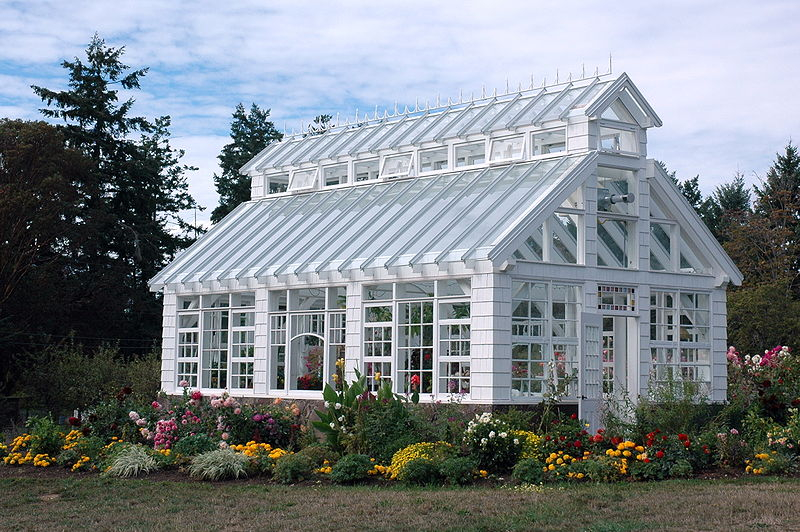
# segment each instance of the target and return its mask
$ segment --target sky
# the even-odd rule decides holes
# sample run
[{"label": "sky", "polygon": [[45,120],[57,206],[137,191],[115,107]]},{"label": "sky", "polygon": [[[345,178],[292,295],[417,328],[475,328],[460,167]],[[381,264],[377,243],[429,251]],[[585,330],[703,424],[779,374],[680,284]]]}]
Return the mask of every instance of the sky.
[{"label": "sky", "polygon": [[135,97],[134,115],[149,117],[171,115],[172,146],[185,150],[184,162],[200,168],[188,176],[191,194],[207,209],[196,217],[205,223],[218,200],[211,176],[218,171],[217,156],[229,139],[231,115],[239,102],[268,109],[277,128],[300,129],[321,113],[346,116],[422,101],[511,86],[563,79],[570,73],[608,71],[610,57],[614,73],[627,72],[661,118],[664,126],[648,131],[648,156],[661,160],[683,180],[699,174],[701,189],[706,195],[741,171],[749,183],[756,183],[788,141],[800,138],[800,4],[799,0],[643,2],[639,0],[595,1],[343,1],[339,2],[271,1],[75,1],[0,0],[0,118],[38,119],[42,103],[31,91],[30,84],[57,90],[66,88],[67,76],[60,64],[63,59],[85,58],[84,49],[96,31],[111,47],[125,46],[124,62],[134,68],[150,67]]}]

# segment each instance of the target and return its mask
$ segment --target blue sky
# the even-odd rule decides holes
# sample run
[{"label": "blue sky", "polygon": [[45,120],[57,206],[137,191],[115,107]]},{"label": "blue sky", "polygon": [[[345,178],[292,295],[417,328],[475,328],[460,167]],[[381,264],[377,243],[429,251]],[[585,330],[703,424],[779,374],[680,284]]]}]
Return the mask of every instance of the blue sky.
[{"label": "blue sky", "polygon": [[357,108],[363,111],[421,101],[498,87],[536,82],[596,68],[606,72],[611,53],[615,72],[627,72],[662,118],[665,126],[649,131],[649,156],[661,159],[683,179],[699,174],[706,194],[739,171],[753,184],[787,142],[800,136],[800,38],[800,4],[797,0],[640,2],[553,1],[365,2],[296,2],[231,1],[223,7],[217,1],[1,1],[0,6],[0,117],[36,119],[41,104],[29,88],[32,83],[56,89],[65,87],[65,71],[58,65],[63,58],[83,57],[83,51],[95,30],[112,46],[126,45],[125,61],[133,67],[151,67],[136,98],[135,114],[151,117],[170,114],[175,146],[186,150],[185,161],[200,168],[189,177],[192,194],[208,209],[197,217],[205,221],[217,201],[211,177],[217,169],[216,155],[228,139],[231,112],[239,101],[271,109],[275,125],[298,128],[320,113],[352,115]]}]

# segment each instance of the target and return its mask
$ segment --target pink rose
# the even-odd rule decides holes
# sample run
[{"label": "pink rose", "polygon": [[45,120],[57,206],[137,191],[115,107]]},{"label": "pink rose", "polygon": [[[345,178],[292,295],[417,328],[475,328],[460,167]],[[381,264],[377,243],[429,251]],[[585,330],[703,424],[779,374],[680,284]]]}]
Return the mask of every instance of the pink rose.
[{"label": "pink rose", "polygon": [[161,404],[156,401],[154,401],[151,403],[151,407],[157,410],[161,409]]},{"label": "pink rose", "polygon": [[228,440],[229,438],[229,434],[226,432],[225,432],[221,434],[221,438],[224,440]]},{"label": "pink rose", "polygon": [[241,413],[241,408],[236,407],[238,408],[234,409],[234,414],[236,415],[240,415]]},{"label": "pink rose", "polygon": [[145,419],[144,419],[141,418],[136,421],[137,426],[143,427],[146,426],[147,422]]}]

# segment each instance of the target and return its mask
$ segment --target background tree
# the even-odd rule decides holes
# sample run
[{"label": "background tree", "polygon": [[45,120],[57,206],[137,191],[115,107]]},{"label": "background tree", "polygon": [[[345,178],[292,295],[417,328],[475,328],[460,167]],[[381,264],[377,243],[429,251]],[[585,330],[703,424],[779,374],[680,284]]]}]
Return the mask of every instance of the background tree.
[{"label": "background tree", "polygon": [[86,182],[92,164],[75,150],[66,147],[63,135],[54,127],[43,122],[29,122],[1,119],[0,124],[0,353],[0,394],[8,391],[18,370],[16,353],[30,341],[41,342],[42,338],[35,336],[46,322],[60,316],[51,302],[58,300],[65,283],[65,275],[72,263],[72,251],[83,239],[77,218],[80,192],[79,184]]},{"label": "background tree", "polygon": [[137,90],[147,69],[132,70],[120,61],[125,49],[108,47],[96,34],[86,48],[86,60],[62,61],[68,75],[68,90],[57,91],[37,86],[31,88],[48,106],[41,111],[45,116],[63,121],[60,127],[69,146],[81,152],[93,162],[92,170],[79,187],[78,217],[85,237],[72,252],[73,260],[70,266],[71,288],[59,317],[60,323],[52,332],[63,335],[71,331],[83,338],[100,340],[119,339],[121,349],[132,352],[145,350],[160,338],[160,302],[147,288],[147,280],[189,241],[189,228],[179,215],[180,211],[197,206],[188,192],[185,171],[192,169],[179,163],[182,153],[169,146],[169,117],[161,117],[152,122],[143,117],[132,116],[133,98],[120,102],[118,89]]},{"label": "background tree", "polygon": [[219,205],[211,212],[211,222],[216,223],[241,203],[250,200],[251,194],[251,178],[239,173],[240,168],[272,142],[281,140],[283,136],[269,119],[270,109],[263,110],[253,103],[248,114],[243,104],[239,103],[234,111],[230,135],[233,141],[224,146],[218,158],[220,162],[221,175],[214,174],[213,178],[217,192],[220,196]]}]

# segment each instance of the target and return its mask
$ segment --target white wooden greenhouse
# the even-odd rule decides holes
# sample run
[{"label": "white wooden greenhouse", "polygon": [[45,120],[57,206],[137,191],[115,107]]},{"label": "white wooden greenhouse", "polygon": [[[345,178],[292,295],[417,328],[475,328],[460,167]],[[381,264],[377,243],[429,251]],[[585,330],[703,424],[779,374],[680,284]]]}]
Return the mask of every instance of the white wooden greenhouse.
[{"label": "white wooden greenhouse", "polygon": [[553,382],[577,373],[565,402],[579,404],[583,417],[592,418],[602,397],[627,391],[631,398],[666,380],[693,381],[712,401],[726,399],[726,286],[741,283],[741,274],[659,165],[647,157],[647,130],[662,122],[626,74],[600,76],[358,121],[273,143],[241,169],[252,178],[252,200],[239,206],[150,281],[152,289],[164,293],[162,388],[176,394],[182,381],[213,394],[227,390],[235,396],[317,399],[343,360],[348,380],[360,370],[372,385],[389,378],[398,394],[417,388],[422,399],[496,405],[537,403]]}]

